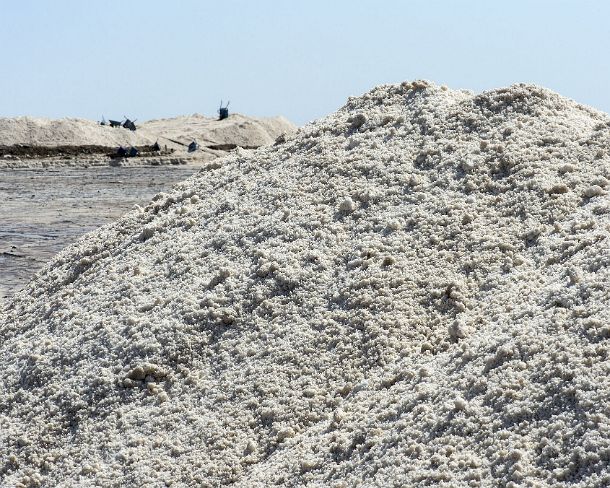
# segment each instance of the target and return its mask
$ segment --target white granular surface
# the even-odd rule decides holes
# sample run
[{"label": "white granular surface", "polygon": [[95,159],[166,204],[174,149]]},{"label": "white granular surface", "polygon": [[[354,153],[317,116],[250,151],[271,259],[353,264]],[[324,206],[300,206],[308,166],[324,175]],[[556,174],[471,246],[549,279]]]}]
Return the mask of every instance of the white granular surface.
[{"label": "white granular surface", "polygon": [[0,486],[380,486],[610,486],[610,201],[610,117],[536,86],[518,85],[477,95],[421,82],[381,86],[349,102],[336,113],[303,128],[285,143],[255,151],[238,151],[112,224],[98,230],[62,252],[5,308],[0,335]]}]

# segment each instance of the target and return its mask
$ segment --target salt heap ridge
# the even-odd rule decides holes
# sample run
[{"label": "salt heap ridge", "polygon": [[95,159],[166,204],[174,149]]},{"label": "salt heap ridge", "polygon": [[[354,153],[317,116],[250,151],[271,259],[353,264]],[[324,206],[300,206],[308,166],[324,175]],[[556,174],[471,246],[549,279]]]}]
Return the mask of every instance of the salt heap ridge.
[{"label": "salt heap ridge", "polygon": [[0,321],[0,448],[2,485],[21,486],[270,486],[606,486],[610,483],[609,241],[610,117],[539,87],[521,84],[476,95],[420,81],[376,88],[275,146],[252,151],[238,150],[115,223],[91,233],[58,255],[6,308]]}]

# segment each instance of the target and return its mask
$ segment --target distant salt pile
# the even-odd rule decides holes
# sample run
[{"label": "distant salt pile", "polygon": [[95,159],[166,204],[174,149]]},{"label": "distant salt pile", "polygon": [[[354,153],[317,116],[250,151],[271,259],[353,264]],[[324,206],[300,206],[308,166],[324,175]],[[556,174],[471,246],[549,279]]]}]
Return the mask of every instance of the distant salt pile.
[{"label": "distant salt pile", "polygon": [[[103,126],[91,120],[68,118],[56,120],[32,117],[0,118],[0,160],[5,152],[10,155],[11,149],[18,145],[38,148],[59,147],[65,148],[74,146],[82,148],[93,146],[100,148],[115,148],[119,146],[150,146],[156,142],[162,147],[185,153],[190,142],[197,141],[204,154],[199,154],[204,159],[213,159],[236,147],[247,148],[255,148],[273,143],[280,136],[293,134],[297,128],[284,117],[274,117],[264,118],[250,117],[236,113],[222,121],[197,114],[149,121],[138,125],[136,132],[123,128],[113,128],[107,125]],[[10,163],[11,167],[29,166],[27,163]],[[33,151],[28,159],[35,158],[36,151]],[[0,161],[0,167],[8,165]]]},{"label": "distant salt pile", "polygon": [[610,158],[610,117],[537,87],[524,84],[476,95],[422,82],[380,86],[282,143],[253,153],[238,151],[116,223],[92,233],[60,254],[4,311],[0,336],[0,449],[2,486],[323,486],[610,486],[610,346]]},{"label": "distant salt pile", "polygon": [[207,147],[224,147],[228,148],[236,146],[244,148],[252,148],[270,144],[283,134],[293,134],[297,128],[283,116],[263,118],[249,117],[236,113],[221,121],[198,114],[187,116],[181,116],[168,119],[157,119],[146,122],[141,126],[142,130],[160,135],[167,139],[176,140],[181,143],[188,144],[195,139],[201,145]]},{"label": "distant salt pile", "polygon": [[72,118],[56,119],[58,120],[35,117],[18,117],[16,118],[0,118],[0,146],[24,145],[35,146],[59,146],[63,145],[84,146],[88,145],[105,146],[134,145],[143,145],[154,144],[154,138],[138,131],[134,132],[126,129],[103,126],[91,120]]}]

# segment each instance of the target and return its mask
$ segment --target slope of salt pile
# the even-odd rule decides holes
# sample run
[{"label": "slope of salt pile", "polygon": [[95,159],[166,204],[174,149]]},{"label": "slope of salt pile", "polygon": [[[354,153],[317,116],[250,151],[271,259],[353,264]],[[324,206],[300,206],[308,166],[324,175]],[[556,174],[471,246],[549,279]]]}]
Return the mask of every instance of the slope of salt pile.
[{"label": "slope of salt pile", "polygon": [[610,320],[609,117],[536,86],[518,85],[477,95],[421,82],[379,86],[328,117],[307,126],[284,143],[252,152],[239,150],[118,221],[86,236],[57,256],[4,310],[0,323],[0,477],[2,486],[426,486],[608,486],[610,482]]}]

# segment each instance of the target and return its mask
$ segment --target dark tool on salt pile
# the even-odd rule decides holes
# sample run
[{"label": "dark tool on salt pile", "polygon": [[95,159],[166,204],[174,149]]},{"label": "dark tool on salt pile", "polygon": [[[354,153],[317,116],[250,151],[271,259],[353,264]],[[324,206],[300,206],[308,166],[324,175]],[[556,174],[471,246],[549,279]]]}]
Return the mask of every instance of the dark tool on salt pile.
[{"label": "dark tool on salt pile", "polygon": [[111,127],[120,127],[122,125],[122,121],[110,120],[108,121]]},{"label": "dark tool on salt pile", "polygon": [[134,119],[133,121],[126,117],[125,118],[126,119],[125,121],[122,125],[123,127],[128,129],[132,131],[136,131],[136,127],[135,122],[137,119]]},{"label": "dark tool on salt pile", "polygon": [[218,109],[219,119],[217,120],[222,120],[228,118],[229,114],[228,107],[230,103],[230,101],[229,100],[224,108],[222,105],[222,101],[221,99],[219,111]]}]

